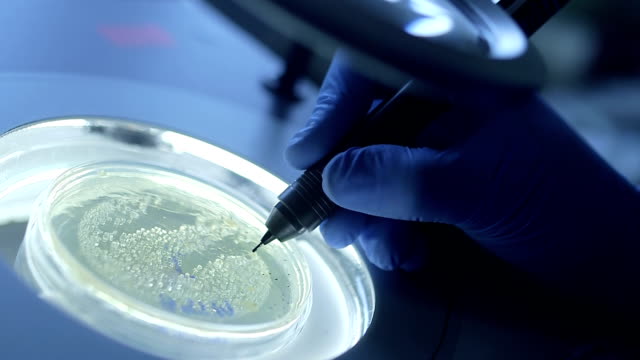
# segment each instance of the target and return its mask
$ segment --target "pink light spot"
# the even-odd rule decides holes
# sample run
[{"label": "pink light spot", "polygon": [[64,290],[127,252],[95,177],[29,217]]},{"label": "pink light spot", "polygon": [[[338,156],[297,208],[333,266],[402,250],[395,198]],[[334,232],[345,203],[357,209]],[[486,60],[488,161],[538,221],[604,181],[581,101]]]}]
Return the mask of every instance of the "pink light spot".
[{"label": "pink light spot", "polygon": [[97,28],[98,33],[112,44],[117,46],[128,47],[171,47],[175,42],[171,34],[159,26],[151,24],[143,24],[139,25],[99,25]]}]

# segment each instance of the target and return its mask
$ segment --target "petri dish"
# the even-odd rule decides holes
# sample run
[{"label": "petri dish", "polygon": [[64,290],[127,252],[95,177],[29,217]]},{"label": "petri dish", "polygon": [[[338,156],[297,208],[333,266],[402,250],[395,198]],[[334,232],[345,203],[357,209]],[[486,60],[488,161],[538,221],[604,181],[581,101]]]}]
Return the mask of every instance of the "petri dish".
[{"label": "petri dish", "polygon": [[[11,240],[11,260],[15,259],[15,270],[30,284],[41,299],[88,326],[87,331],[95,331],[145,353],[151,353],[163,358],[204,358],[209,359],[248,358],[256,360],[295,359],[321,360],[339,357],[360,341],[370,326],[375,310],[375,289],[365,261],[356,248],[333,249],[325,243],[320,232],[316,230],[282,245],[291,252],[302,254],[310,273],[311,286],[308,317],[304,314],[281,333],[279,329],[258,328],[250,329],[251,325],[215,323],[203,326],[206,322],[166,311],[161,304],[150,305],[110,285],[87,269],[69,264],[82,264],[62,245],[52,246],[53,240],[27,237],[23,240],[13,239],[2,239],[4,247]],[[278,200],[277,196],[287,187],[286,183],[273,174],[246,159],[210,143],[153,123],[114,118],[90,116],[76,116],[41,120],[27,124],[0,135],[0,226],[34,227],[43,200],[64,174],[96,164],[143,164],[139,168],[155,169],[191,178],[219,190],[261,219],[260,224]],[[77,276],[87,276],[94,282],[77,282]],[[95,285],[100,284],[104,292],[95,292]]]},{"label": "petri dish", "polygon": [[251,251],[265,230],[263,217],[244,202],[231,195],[232,191],[162,167],[132,162],[102,162],[75,167],[61,174],[36,201],[15,267],[47,298],[72,313],[97,330],[130,346],[162,357],[179,358],[249,358],[278,350],[295,338],[307,318],[311,304],[310,274],[305,259],[293,244],[276,242],[255,253]]}]

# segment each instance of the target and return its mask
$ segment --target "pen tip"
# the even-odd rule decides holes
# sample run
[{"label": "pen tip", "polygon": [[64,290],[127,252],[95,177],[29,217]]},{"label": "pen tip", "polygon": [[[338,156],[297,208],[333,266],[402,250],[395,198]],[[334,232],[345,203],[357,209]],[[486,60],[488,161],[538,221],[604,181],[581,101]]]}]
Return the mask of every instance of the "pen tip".
[{"label": "pen tip", "polygon": [[272,232],[268,231],[264,234],[264,235],[260,241],[260,242],[252,251],[252,252],[256,252],[257,249],[261,246],[268,243],[276,238],[270,233]]}]

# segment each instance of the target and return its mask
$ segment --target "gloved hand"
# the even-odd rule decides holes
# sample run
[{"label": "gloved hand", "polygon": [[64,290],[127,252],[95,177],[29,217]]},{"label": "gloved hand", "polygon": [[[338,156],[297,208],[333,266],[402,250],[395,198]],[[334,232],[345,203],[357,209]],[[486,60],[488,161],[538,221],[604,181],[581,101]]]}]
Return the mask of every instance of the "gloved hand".
[{"label": "gloved hand", "polygon": [[[480,101],[461,92],[448,94],[455,103],[454,108],[431,122],[419,136],[420,147],[407,147],[383,144],[349,149],[334,157],[324,169],[323,191],[341,208],[320,226],[327,243],[335,247],[343,247],[357,240],[371,262],[383,269],[415,269],[424,263],[428,233],[420,232],[422,222],[435,222],[455,225],[490,252],[548,284],[569,288],[613,302],[637,300],[640,250],[640,193],[590,149],[539,97],[532,93],[510,93],[487,89]],[[381,89],[351,69],[338,57],[332,65],[321,89],[316,107],[307,125],[291,139],[285,155],[292,165],[300,169],[308,168],[327,154],[354,122],[366,114]]]}]

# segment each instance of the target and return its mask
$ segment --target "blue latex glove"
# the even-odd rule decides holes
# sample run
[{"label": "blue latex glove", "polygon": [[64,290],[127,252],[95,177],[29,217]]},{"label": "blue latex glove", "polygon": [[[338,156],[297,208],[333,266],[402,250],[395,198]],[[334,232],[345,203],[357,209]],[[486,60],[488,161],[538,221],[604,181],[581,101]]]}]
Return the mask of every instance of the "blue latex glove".
[{"label": "blue latex glove", "polygon": [[[537,95],[530,93],[501,93],[487,88],[481,99],[460,93],[447,95],[455,102],[454,108],[431,123],[419,137],[421,147],[407,147],[383,144],[350,149],[334,157],[324,170],[323,190],[341,208],[321,225],[321,230],[330,246],[341,247],[358,240],[370,262],[383,269],[415,269],[424,263],[429,234],[420,230],[422,222],[435,222],[455,225],[487,250],[543,282],[614,304],[638,301],[640,257],[640,193],[598,156]],[[327,154],[354,122],[368,112],[380,89],[353,71],[338,58],[332,65],[321,89],[316,107],[307,126],[293,137],[286,151],[286,158],[295,168],[306,169]]]}]

